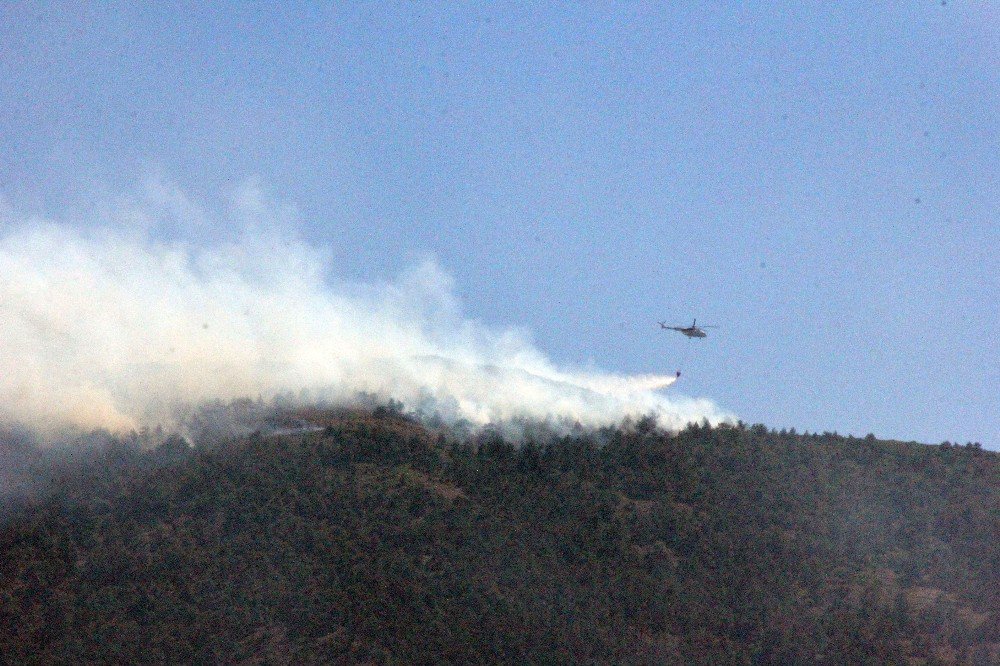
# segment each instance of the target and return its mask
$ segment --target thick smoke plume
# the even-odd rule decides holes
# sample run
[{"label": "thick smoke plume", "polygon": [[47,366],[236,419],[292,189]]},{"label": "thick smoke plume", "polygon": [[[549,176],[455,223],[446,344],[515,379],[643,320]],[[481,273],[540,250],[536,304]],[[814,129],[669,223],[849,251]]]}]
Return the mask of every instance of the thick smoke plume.
[{"label": "thick smoke plume", "polygon": [[431,261],[418,264],[389,283],[366,285],[336,283],[324,252],[300,240],[288,211],[267,204],[251,187],[241,192],[228,212],[213,217],[167,186],[155,186],[137,203],[118,203],[78,220],[31,218],[0,204],[0,420],[48,434],[68,428],[124,430],[175,424],[185,410],[206,401],[293,395],[298,400],[347,400],[361,391],[401,401],[405,406],[479,424],[520,417],[568,419],[591,425],[616,421],[627,415],[655,414],[669,428],[705,418],[714,423],[726,418],[710,401],[665,396],[657,391],[672,384],[673,376],[617,376],[555,367],[515,329],[495,330],[462,316],[448,276]]}]

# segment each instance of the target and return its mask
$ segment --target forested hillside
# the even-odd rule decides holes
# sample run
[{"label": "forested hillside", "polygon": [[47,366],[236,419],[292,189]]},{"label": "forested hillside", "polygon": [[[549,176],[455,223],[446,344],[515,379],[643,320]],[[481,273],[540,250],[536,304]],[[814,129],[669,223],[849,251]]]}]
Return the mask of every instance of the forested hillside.
[{"label": "forested hillside", "polygon": [[466,436],[418,422],[392,409],[371,411],[313,411],[295,415],[324,428],[315,432],[242,438],[194,449],[176,439],[148,452],[134,443],[114,442],[78,460],[24,449],[17,460],[38,479],[30,493],[7,499],[0,538],[0,652],[5,663],[429,663],[1000,664],[1000,456],[973,446],[942,446],[768,431],[765,427],[691,427],[677,434],[662,432],[651,419],[571,436],[538,436],[516,446],[495,432]]}]

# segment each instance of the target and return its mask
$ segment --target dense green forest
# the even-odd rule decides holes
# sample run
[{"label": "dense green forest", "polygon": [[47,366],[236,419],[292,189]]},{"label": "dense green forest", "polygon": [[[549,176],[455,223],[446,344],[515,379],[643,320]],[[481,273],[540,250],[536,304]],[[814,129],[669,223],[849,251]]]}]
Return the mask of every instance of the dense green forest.
[{"label": "dense green forest", "polygon": [[543,428],[516,445],[495,431],[466,434],[382,408],[375,410],[312,410],[294,415],[319,427],[314,432],[251,435],[193,447],[176,438],[148,450],[136,438],[63,453],[41,451],[10,435],[3,437],[8,489],[0,531],[0,651],[5,663],[367,663],[1000,664],[1000,456],[976,446],[936,445],[770,431],[762,426],[692,426],[679,433],[664,432],[650,419],[561,436]]}]

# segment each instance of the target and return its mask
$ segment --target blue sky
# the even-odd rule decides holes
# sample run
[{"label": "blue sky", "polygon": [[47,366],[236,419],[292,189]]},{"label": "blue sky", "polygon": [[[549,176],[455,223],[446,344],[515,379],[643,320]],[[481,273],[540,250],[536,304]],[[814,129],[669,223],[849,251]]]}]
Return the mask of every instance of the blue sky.
[{"label": "blue sky", "polygon": [[[58,216],[96,197],[128,192],[152,177],[166,179],[209,206],[246,181],[256,181],[277,200],[295,206],[310,241],[330,249],[335,274],[349,280],[382,280],[431,255],[451,274],[469,316],[496,326],[526,327],[540,349],[562,364],[633,373],[683,370],[682,382],[668,390],[709,397],[751,423],[935,442],[976,440],[1000,449],[1000,225],[1000,4],[951,0],[939,2],[587,4],[549,5],[449,3],[264,5],[9,3],[0,8],[0,194],[16,209]],[[720,326],[708,340],[692,341],[658,330],[657,320],[685,323],[694,318]]]}]

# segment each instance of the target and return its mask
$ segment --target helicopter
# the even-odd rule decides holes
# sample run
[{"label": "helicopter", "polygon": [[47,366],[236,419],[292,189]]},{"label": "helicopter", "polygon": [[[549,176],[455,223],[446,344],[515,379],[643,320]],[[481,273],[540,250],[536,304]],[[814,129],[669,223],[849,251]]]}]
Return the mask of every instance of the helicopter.
[{"label": "helicopter", "polygon": [[717,326],[704,325],[700,327],[696,325],[696,319],[694,319],[691,326],[687,327],[682,327],[668,326],[663,322],[659,322],[659,325],[664,329],[677,331],[690,338],[707,338],[707,333],[702,329],[709,328],[717,328]]}]

